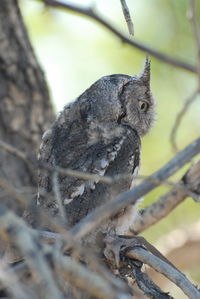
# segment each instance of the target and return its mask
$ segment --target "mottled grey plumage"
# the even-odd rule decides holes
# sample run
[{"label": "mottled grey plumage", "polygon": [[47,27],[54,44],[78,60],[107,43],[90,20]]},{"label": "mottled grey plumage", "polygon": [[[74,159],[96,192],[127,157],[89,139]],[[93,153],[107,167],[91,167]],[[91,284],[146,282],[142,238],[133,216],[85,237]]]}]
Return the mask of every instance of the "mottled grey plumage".
[{"label": "mottled grey plumage", "polygon": [[[91,182],[63,175],[59,175],[58,179],[62,202],[66,215],[67,222],[70,228],[92,210],[106,201],[111,199],[115,196],[131,187],[133,178],[137,173],[140,161],[140,136],[145,135],[149,131],[154,119],[154,102],[151,96],[150,87],[150,64],[147,58],[143,74],[138,77],[119,74],[106,76],[98,80],[72,103],[64,107],[64,108],[52,126],[44,135],[40,150],[40,160],[53,166],[59,166],[93,174],[113,176],[120,174],[131,174],[126,179],[122,179],[112,184],[107,184],[100,182]],[[133,207],[130,206],[113,218],[109,224],[114,231],[118,234],[128,233],[129,227],[133,218]],[[48,194],[53,194],[52,182],[52,178],[47,171],[41,171],[39,175],[39,188],[45,190]],[[44,207],[49,209],[54,215],[58,215],[58,203],[51,197],[43,197],[39,194],[38,203]]]}]

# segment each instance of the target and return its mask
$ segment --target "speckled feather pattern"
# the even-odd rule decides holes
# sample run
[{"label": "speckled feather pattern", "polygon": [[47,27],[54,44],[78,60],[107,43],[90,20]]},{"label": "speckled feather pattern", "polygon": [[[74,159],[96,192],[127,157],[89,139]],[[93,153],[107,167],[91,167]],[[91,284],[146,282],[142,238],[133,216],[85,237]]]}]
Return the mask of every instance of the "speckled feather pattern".
[{"label": "speckled feather pattern", "polygon": [[[88,181],[63,175],[59,175],[59,185],[63,206],[65,210],[68,227],[71,227],[95,208],[107,201],[112,199],[120,193],[134,186],[134,178],[137,174],[140,163],[140,137],[147,134],[154,120],[154,101],[151,95],[150,88],[150,63],[146,61],[145,68],[142,74],[138,77],[119,74],[106,76],[98,80],[72,103],[66,106],[56,119],[52,126],[43,136],[39,156],[40,160],[53,166],[58,166],[102,176],[112,176],[127,174],[126,178],[123,178],[110,184],[106,184],[99,181]],[[38,200],[38,204],[51,211],[53,215],[59,217],[57,201],[53,197],[52,178],[48,171],[42,170],[39,174],[39,188],[45,190],[47,194],[52,195],[45,197],[39,194]],[[113,216],[104,227],[104,231],[111,231],[117,234],[127,234],[134,219],[135,211],[134,207],[130,206],[118,214]]]}]

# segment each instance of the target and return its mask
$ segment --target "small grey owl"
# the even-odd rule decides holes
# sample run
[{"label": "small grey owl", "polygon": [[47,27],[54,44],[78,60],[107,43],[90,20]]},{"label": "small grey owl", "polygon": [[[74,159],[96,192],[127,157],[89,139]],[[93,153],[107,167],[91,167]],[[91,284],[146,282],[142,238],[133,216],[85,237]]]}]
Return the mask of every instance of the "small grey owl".
[{"label": "small grey owl", "polygon": [[[71,227],[95,208],[126,190],[133,187],[134,182],[134,178],[137,174],[140,162],[140,137],[145,135],[149,130],[152,125],[154,118],[154,102],[150,90],[150,63],[146,58],[145,68],[140,76],[131,76],[120,74],[116,74],[103,77],[97,81],[72,103],[66,106],[55,121],[52,126],[43,136],[43,140],[40,149],[40,160],[53,166],[58,166],[92,174],[97,174],[101,176],[114,176],[122,174],[129,174],[125,177],[112,184],[106,184],[97,180],[95,181],[89,181],[60,174],[58,176],[58,184],[68,226]],[[53,215],[59,217],[58,203],[53,195],[54,190],[53,185],[52,176],[48,171],[42,170],[39,175],[39,189],[46,190],[47,196],[38,195],[38,204],[46,208],[51,211]],[[128,234],[134,218],[133,214],[135,210],[134,206],[130,206],[108,221],[106,230],[111,230],[117,235]]]}]

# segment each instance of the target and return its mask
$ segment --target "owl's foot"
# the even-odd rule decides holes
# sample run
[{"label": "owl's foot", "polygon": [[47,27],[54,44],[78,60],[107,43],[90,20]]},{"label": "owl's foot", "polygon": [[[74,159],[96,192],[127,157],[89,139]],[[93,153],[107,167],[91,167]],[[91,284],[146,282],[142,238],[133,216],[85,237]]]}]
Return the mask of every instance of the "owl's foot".
[{"label": "owl's foot", "polygon": [[[173,299],[169,294],[162,291],[151,279],[145,272],[144,274],[142,267],[144,263],[139,260],[134,258],[134,249],[138,248],[142,248],[150,252],[158,257],[162,260],[169,264],[175,269],[177,270],[159,251],[141,236],[133,236],[129,237],[123,236],[111,236],[107,236],[105,239],[106,247],[104,251],[104,254],[106,258],[107,264],[112,272],[119,277],[127,282],[130,288],[133,290],[134,294],[141,294],[140,292],[148,297],[154,298]],[[137,285],[136,287],[135,282]]]},{"label": "owl's foot", "polygon": [[[104,240],[106,246],[104,250],[104,254],[109,264],[115,265],[118,269],[123,265],[126,258],[126,254],[129,250],[133,250],[136,247],[140,247],[145,248],[144,242],[144,238],[139,236],[133,236],[129,237],[125,236],[114,236],[108,235]],[[137,266],[141,267],[142,266],[142,262],[135,260],[131,261]]]},{"label": "owl's foot", "polygon": [[177,268],[159,251],[144,238],[140,236],[130,236],[132,237],[124,236],[120,236],[108,235],[104,240],[106,246],[104,250],[104,255],[109,265],[118,269],[119,269],[124,266],[124,264],[130,263],[134,266],[139,267],[141,268],[143,263],[141,261],[133,259],[128,257],[128,252],[133,250],[133,252],[135,248],[141,248],[145,249],[165,262],[177,270]]}]

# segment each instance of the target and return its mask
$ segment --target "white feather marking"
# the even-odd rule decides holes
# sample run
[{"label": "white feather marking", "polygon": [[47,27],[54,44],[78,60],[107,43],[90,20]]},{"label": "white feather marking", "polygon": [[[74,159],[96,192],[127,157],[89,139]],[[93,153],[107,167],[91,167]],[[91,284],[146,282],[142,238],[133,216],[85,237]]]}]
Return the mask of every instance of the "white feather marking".
[{"label": "white feather marking", "polygon": [[105,172],[105,169],[101,169],[103,170],[100,170],[96,173],[100,176],[104,176]]},{"label": "white feather marking", "polygon": [[[89,181],[87,185],[88,185],[91,190],[95,190],[95,183],[96,185],[99,181],[98,177],[97,179],[94,180],[96,181]],[[94,176],[95,174],[100,176],[104,176],[106,169],[102,169],[100,170],[96,168],[94,170]]]},{"label": "white feather marking", "polygon": [[136,166],[133,172],[132,176],[132,180],[130,188],[131,189],[135,186],[135,182],[136,182],[135,178],[137,177],[139,169],[139,166]]},{"label": "white feather marking", "polygon": [[132,155],[129,159],[129,166],[130,164],[133,168],[134,165],[135,155]]},{"label": "white feather marking", "polygon": [[106,168],[109,164],[108,160],[104,159],[106,158],[103,158],[100,163],[102,169],[103,167],[103,169]]},{"label": "white feather marking", "polygon": [[114,150],[119,151],[121,147],[120,144],[115,144],[117,145],[114,145],[113,149],[114,147]]},{"label": "white feather marking", "polygon": [[40,195],[38,191],[37,196],[36,205],[40,205]]},{"label": "white feather marking", "polygon": [[109,153],[108,156],[108,157],[110,161],[114,161],[114,160],[117,156],[117,151],[113,151]]},{"label": "white feather marking", "polygon": [[42,140],[45,141],[49,138],[52,132],[52,129],[49,129],[45,131],[42,136]]},{"label": "white feather marking", "polygon": [[67,205],[74,200],[72,199],[74,198],[65,198],[63,202],[65,204],[63,205]]},{"label": "white feather marking", "polygon": [[98,183],[99,180],[95,180],[95,181],[96,182],[90,181],[88,183],[89,188],[92,190],[96,189],[95,188],[95,182]]},{"label": "white feather marking", "polygon": [[79,186],[75,189],[75,190],[71,195],[71,197],[72,199],[76,197],[80,196],[84,193],[85,187],[85,185],[83,184]]}]

